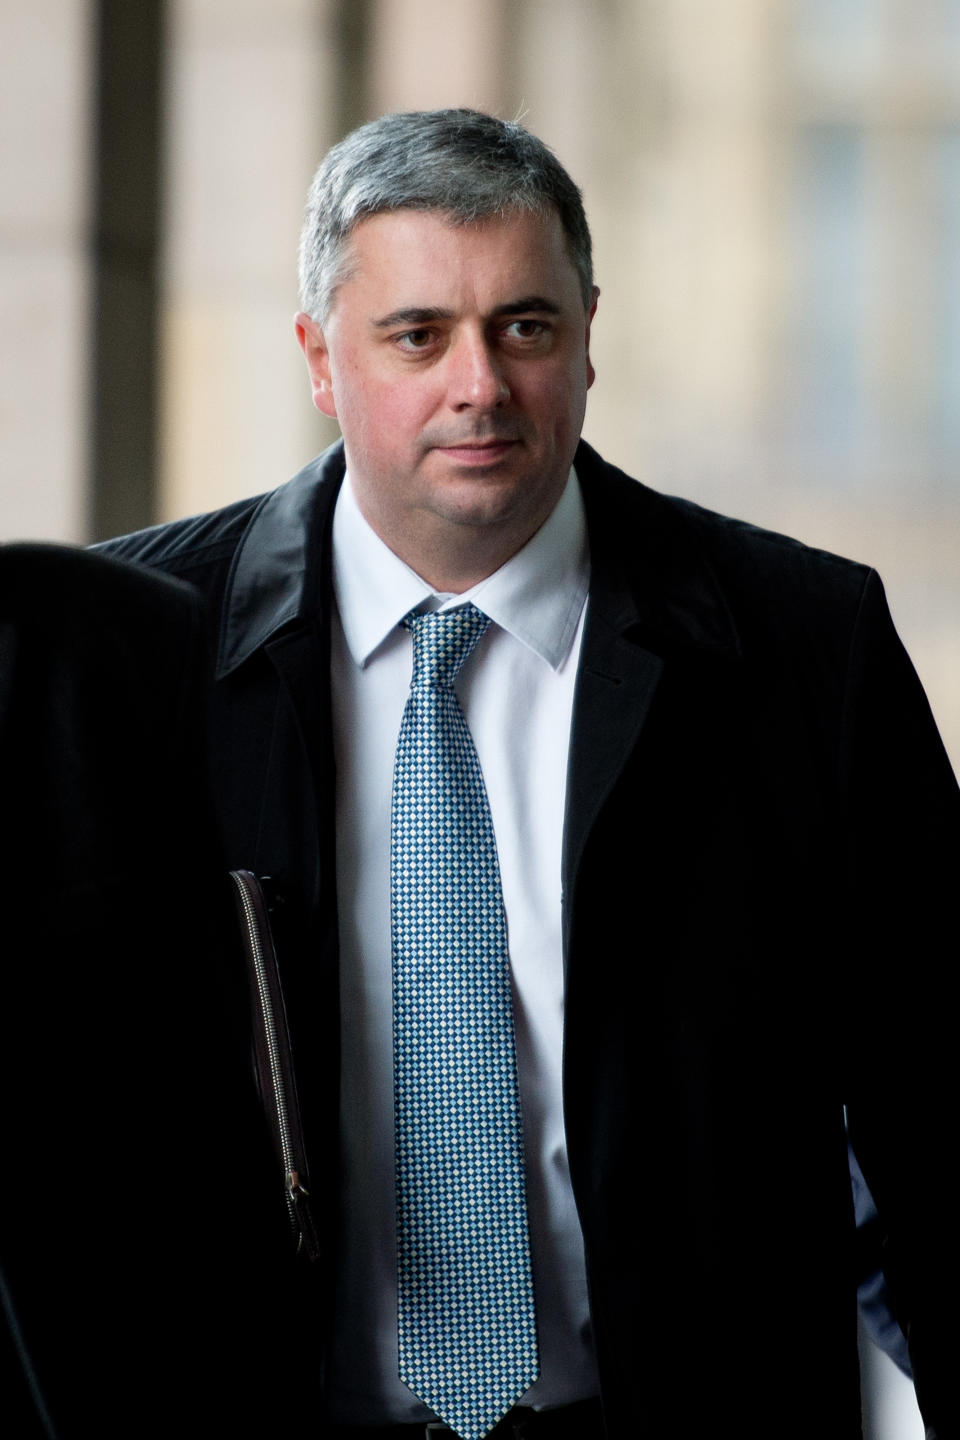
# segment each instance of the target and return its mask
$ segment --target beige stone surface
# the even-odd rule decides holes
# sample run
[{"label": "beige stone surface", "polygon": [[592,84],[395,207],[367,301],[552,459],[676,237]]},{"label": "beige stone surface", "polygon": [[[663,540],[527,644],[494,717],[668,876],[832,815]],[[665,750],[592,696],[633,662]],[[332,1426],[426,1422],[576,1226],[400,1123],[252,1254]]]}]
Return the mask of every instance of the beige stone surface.
[{"label": "beige stone surface", "polygon": [[90,6],[86,0],[5,0],[0,7],[0,305],[0,539],[31,538],[73,541],[85,538],[89,270],[86,233],[90,171]]}]

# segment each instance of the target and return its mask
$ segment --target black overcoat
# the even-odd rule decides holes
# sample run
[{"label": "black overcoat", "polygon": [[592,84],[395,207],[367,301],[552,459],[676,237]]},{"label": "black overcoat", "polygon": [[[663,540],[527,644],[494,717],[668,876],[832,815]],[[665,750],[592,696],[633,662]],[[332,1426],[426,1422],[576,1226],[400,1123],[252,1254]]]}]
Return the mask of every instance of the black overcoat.
[{"label": "black overcoat", "polygon": [[[604,1407],[611,1436],[856,1437],[860,1432],[853,1233],[844,1118],[880,1211],[889,1290],[910,1343],[921,1405],[933,1435],[960,1435],[951,1128],[955,1083],[951,1015],[946,1005],[960,845],[960,796],[921,688],[893,629],[878,576],[867,568],[649,490],[581,446],[575,459],[587,511],[592,572],[571,739],[563,876],[566,965],[565,1105],[571,1172],[585,1243]],[[338,444],[273,494],[115,542],[115,553],[177,574],[202,588],[211,607],[215,778],[229,861],[273,877],[280,899],[277,919],[314,1192],[336,1206],[337,1026],[334,779],[329,696],[330,522],[344,458]],[[323,1382],[314,1356],[307,1388],[318,1401]],[[322,1314],[323,1263],[308,1307]]]}]

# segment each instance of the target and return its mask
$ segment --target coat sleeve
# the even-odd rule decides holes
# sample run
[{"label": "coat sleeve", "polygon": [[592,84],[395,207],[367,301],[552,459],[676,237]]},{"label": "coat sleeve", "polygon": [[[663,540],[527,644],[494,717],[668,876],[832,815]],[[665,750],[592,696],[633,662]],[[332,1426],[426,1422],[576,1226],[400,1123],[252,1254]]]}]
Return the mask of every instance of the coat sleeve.
[{"label": "coat sleeve", "polygon": [[954,1141],[955,1126],[957,1021],[952,974],[956,952],[956,899],[960,862],[960,793],[921,686],[892,623],[878,576],[871,572],[866,581],[851,646],[842,727],[840,770],[846,805],[849,908],[844,940],[850,1047],[847,1100],[850,1140],[878,1210],[884,1270],[894,1313],[907,1339],[919,1403],[929,1438],[960,1434],[960,1394],[956,1382],[960,1337],[960,1266],[957,1261]]}]

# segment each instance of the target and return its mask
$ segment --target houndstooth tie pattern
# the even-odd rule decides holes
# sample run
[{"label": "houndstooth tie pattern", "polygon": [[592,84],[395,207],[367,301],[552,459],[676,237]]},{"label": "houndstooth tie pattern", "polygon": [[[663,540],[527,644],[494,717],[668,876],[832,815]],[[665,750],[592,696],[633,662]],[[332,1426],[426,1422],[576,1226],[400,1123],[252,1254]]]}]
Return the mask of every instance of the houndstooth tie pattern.
[{"label": "houndstooth tie pattern", "polygon": [[454,610],[410,615],[403,622],[414,638],[413,677],[400,732],[395,766],[391,851],[400,1379],[464,1440],[483,1437],[537,1378],[538,1362],[506,932],[496,846],[482,773],[468,727],[453,688],[457,672],[491,622],[469,603]]}]

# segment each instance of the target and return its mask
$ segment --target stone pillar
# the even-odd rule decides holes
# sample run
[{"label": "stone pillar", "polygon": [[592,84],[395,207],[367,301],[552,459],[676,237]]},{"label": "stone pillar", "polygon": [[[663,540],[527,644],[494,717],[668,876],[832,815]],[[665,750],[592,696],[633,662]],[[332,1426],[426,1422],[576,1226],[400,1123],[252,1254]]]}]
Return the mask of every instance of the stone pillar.
[{"label": "stone pillar", "polygon": [[90,182],[88,146],[91,127],[92,7],[88,0],[7,0],[0,21],[0,267],[0,539],[33,538],[72,541],[85,539],[88,369],[88,309],[90,269],[87,234]]},{"label": "stone pillar", "polygon": [[162,291],[161,354],[162,376],[160,451],[163,515],[170,517],[208,509],[279,485],[339,432],[312,409],[303,362],[292,330],[297,304],[297,247],[306,191],[317,161],[330,143],[338,58],[334,42],[338,7],[326,0],[172,0],[170,5],[166,239]]}]

